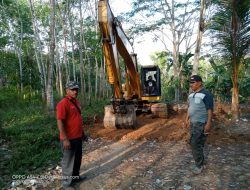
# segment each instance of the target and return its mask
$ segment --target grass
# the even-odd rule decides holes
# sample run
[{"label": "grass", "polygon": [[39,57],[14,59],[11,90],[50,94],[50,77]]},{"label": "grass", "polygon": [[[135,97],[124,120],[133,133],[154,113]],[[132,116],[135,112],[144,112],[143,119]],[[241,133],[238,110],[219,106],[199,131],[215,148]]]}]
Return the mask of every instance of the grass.
[{"label": "grass", "polygon": [[84,124],[88,124],[90,123],[92,118],[94,117],[92,116],[103,116],[104,110],[104,106],[110,103],[110,101],[108,100],[99,100],[94,102],[90,105],[87,105],[82,108],[83,110],[82,109],[82,114],[84,122]]},{"label": "grass", "polygon": [[7,140],[8,149],[11,151],[9,153],[11,156],[9,160],[3,160],[4,164],[0,165],[4,168],[0,168],[3,173],[3,181],[7,182],[11,181],[11,175],[24,175],[37,174],[50,165],[56,164],[60,158],[60,151],[58,139],[58,133],[55,118],[48,117],[42,110],[41,106],[29,106],[21,108],[9,108],[4,111],[1,108],[1,114],[0,112],[2,122],[1,137]]},{"label": "grass", "polygon": [[[42,172],[46,168],[55,165],[60,161],[61,155],[59,141],[59,134],[56,123],[55,117],[50,117],[45,113],[41,102],[37,97],[32,101],[26,102],[18,98],[14,92],[4,92],[0,91],[0,133],[1,139],[6,139],[5,146],[7,143],[7,149],[10,150],[8,159],[5,159],[6,153],[0,148],[0,189],[1,189],[12,180],[12,175],[37,175]],[[90,119],[94,114],[98,116],[103,114],[103,107],[108,101],[99,101],[94,103],[90,106],[85,106],[82,113],[85,123],[88,123]]]}]

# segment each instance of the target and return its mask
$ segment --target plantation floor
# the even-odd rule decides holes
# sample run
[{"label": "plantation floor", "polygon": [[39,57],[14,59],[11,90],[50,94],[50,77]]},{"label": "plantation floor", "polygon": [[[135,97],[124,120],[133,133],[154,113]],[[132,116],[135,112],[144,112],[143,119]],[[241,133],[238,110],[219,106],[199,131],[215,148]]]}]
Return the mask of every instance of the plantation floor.
[{"label": "plantation floor", "polygon": [[[87,180],[74,185],[75,189],[92,190],[113,190],[124,189],[139,190],[170,189],[240,189],[247,189],[250,185],[250,155],[249,151],[250,147],[250,113],[241,116],[240,120],[236,122],[230,122],[222,115],[215,116],[214,126],[212,131],[208,138],[205,149],[206,161],[206,167],[200,175],[195,176],[190,169],[194,164],[188,142],[188,132],[183,126],[184,114],[174,115],[167,119],[159,119],[153,118],[149,115],[142,115],[138,117],[138,128],[134,130],[117,130],[103,129],[101,121],[85,128],[91,136],[88,142],[84,142],[81,174],[87,176]],[[60,189],[60,181],[54,177],[52,181],[48,181],[45,183],[35,184],[36,189]],[[46,171],[46,175],[56,176],[60,175],[60,169],[56,168]]]}]

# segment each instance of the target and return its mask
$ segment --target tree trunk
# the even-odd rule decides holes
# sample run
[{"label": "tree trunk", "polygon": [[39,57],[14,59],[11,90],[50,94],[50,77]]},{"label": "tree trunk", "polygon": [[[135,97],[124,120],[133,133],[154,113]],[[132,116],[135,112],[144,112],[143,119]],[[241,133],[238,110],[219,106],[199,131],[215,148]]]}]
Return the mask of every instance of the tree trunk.
[{"label": "tree trunk", "polygon": [[88,59],[88,104],[91,105],[91,104],[92,98],[91,100],[92,95],[92,91],[91,78],[91,64],[89,58]]},{"label": "tree trunk", "polygon": [[[235,9],[234,8],[232,15],[232,19],[231,23],[232,23],[231,27],[233,32],[232,39],[233,45],[232,43],[233,48],[232,59],[233,73],[232,80],[233,84],[232,95],[232,103],[231,108],[233,116],[233,119],[239,119],[239,96],[238,77],[238,73],[240,62],[237,52],[238,45],[237,44],[237,37],[239,28],[238,17]],[[233,6],[235,7],[237,6],[237,2],[235,1],[233,1]]]},{"label": "tree trunk", "polygon": [[[57,77],[56,80],[56,87],[57,91],[61,98],[62,96],[63,98],[63,83],[62,74],[63,62],[61,62],[60,55],[60,48],[61,48],[58,42],[60,42],[60,38],[57,34],[59,33],[58,28],[60,27],[56,27],[54,31],[55,35],[55,44],[54,60],[54,64],[56,69],[55,76]],[[58,6],[58,13],[61,20],[57,19],[55,19],[55,26],[60,25],[60,22],[62,19],[59,4]],[[64,61],[64,51],[63,54],[63,60],[61,61]],[[64,27],[64,26],[61,27],[65,28]],[[62,25],[63,25],[63,23],[61,24]]]},{"label": "tree trunk", "polygon": [[[45,100],[46,98],[46,90],[45,90],[47,85],[46,74],[45,68],[42,56],[42,49],[40,37],[38,31],[36,22],[36,18],[34,9],[33,2],[32,0],[29,0],[30,10],[31,10],[32,22],[34,34],[35,37],[34,38],[35,43],[34,48],[36,59],[39,71],[39,74],[42,91],[42,99]],[[40,50],[38,51],[37,52],[37,47]],[[40,57],[40,61],[39,59]]]},{"label": "tree trunk", "polygon": [[83,19],[81,2],[82,2],[81,0],[79,3],[80,20],[80,42],[79,46],[80,62],[80,76],[81,92],[81,96],[84,101],[85,93],[85,87],[84,70],[83,53]]},{"label": "tree trunk", "polygon": [[[165,20],[169,20],[168,25],[172,35],[170,39],[169,36],[166,32],[166,38],[170,40],[173,46],[172,48],[173,64],[174,73],[173,73],[175,89],[175,101],[178,102],[182,96],[182,92],[183,80],[184,78],[182,73],[183,67],[183,62],[180,62],[180,46],[185,39],[186,43],[186,53],[190,50],[194,43],[190,43],[192,37],[192,33],[189,29],[193,22],[195,22],[192,17],[194,10],[190,10],[186,5],[183,8],[184,13],[178,13],[179,11],[178,6],[176,0],[166,0],[162,1],[159,2],[161,2],[162,10],[163,15],[164,13]],[[166,44],[164,44],[167,51],[169,51]],[[149,1],[152,2],[154,1]]]},{"label": "tree trunk", "polygon": [[66,77],[66,81],[69,81],[70,79],[70,70],[68,66],[68,60],[67,55],[68,51],[67,42],[66,31],[64,31],[64,50],[63,63],[64,67],[65,65]]},{"label": "tree trunk", "polygon": [[[87,101],[90,106],[91,104],[92,89],[91,80],[91,64],[89,54],[90,52],[88,50],[84,32],[83,24],[82,20],[83,22],[82,12],[80,12],[80,21],[81,19],[80,25],[81,23],[80,29],[80,33],[82,41],[82,43],[81,43],[83,46],[82,50],[84,50],[85,55],[85,59],[87,64],[86,70],[87,70],[88,88]],[[84,91],[86,94],[86,90],[85,79],[84,81],[85,91]],[[86,7],[87,5],[88,1],[87,3],[86,1]],[[79,10],[82,11],[82,10],[83,9]]]},{"label": "tree trunk", "polygon": [[74,81],[76,81],[76,68],[75,64],[74,51],[74,30],[73,26],[74,24],[74,20],[72,19],[72,15],[70,15],[70,9],[68,12],[68,18],[70,26],[70,30],[71,42],[72,56],[71,55],[72,67],[72,73]]},{"label": "tree trunk", "polygon": [[107,92],[106,83],[103,81],[107,80],[105,73],[106,74],[105,70],[106,72],[105,68],[106,70],[106,65],[105,60],[103,55],[102,61],[102,65],[103,71],[102,69],[103,75],[102,85],[103,83],[102,88],[103,86],[103,93],[102,97],[109,97],[107,96],[106,95],[106,90]]},{"label": "tree trunk", "polygon": [[66,16],[69,15],[65,13],[67,12],[66,7],[64,12],[60,10],[62,9],[60,7],[58,4],[59,17],[61,21],[61,25],[63,29],[64,46],[63,51],[63,62],[64,63],[60,64],[61,68],[62,71],[62,67],[65,66],[66,76],[66,81],[69,81],[70,77],[70,70],[68,66],[68,59],[67,55],[68,51],[67,40],[67,31],[66,26],[67,28]]},{"label": "tree trunk", "polygon": [[175,102],[179,102],[180,100],[180,90],[181,92],[180,86],[181,88],[180,81],[180,72],[181,70],[179,58],[179,44],[178,44],[175,32],[175,25],[172,31],[173,39],[173,57],[174,71],[174,75],[176,83],[175,86]]},{"label": "tree trunk", "polygon": [[101,60],[100,73],[100,78],[99,82],[100,80],[99,85],[99,99],[103,98],[104,96],[103,90],[104,88],[104,70],[103,66],[104,62],[102,58]]},{"label": "tree trunk", "polygon": [[199,24],[197,34],[196,47],[195,49],[194,60],[192,72],[192,75],[197,74],[199,65],[200,50],[201,48],[202,38],[204,30],[205,20],[204,22],[205,6],[206,1],[204,0],[200,0],[200,13]]},{"label": "tree trunk", "polygon": [[231,108],[233,119],[235,120],[239,119],[239,93],[238,78],[238,74],[239,64],[237,63],[237,59],[234,59],[233,62],[233,72],[232,81],[233,85],[232,92],[232,101]]},{"label": "tree trunk", "polygon": [[[98,98],[98,94],[100,93],[100,88],[98,91],[98,76],[102,75],[101,74],[99,70],[98,60],[96,56],[95,55],[96,68],[96,72],[95,87],[95,100],[99,99]],[[98,4],[97,0],[95,0],[95,5],[94,3],[95,7],[95,27],[96,39],[98,39]]]},{"label": "tree trunk", "polygon": [[58,63],[57,59],[58,61],[57,57],[58,57],[56,53],[55,66],[55,71],[54,69],[55,77],[55,82],[57,94],[60,94],[60,90],[59,85],[60,87],[59,82],[59,67]]},{"label": "tree trunk", "polygon": [[40,61],[38,57],[38,52],[37,52],[35,44],[33,44],[35,56],[36,61],[38,69],[40,81],[41,86],[41,90],[42,100],[44,100],[45,102],[46,95],[44,83],[43,77],[42,68]]},{"label": "tree trunk", "polygon": [[87,48],[86,41],[84,35],[83,33],[83,45],[85,52],[85,59],[87,62],[87,69],[88,85],[88,93],[87,100],[89,105],[91,105],[91,98],[92,92],[91,77],[91,64],[89,56],[89,51],[88,53]]},{"label": "tree trunk", "polygon": [[99,73],[98,65],[98,61],[96,56],[95,58],[95,63],[96,61],[95,70],[96,68],[95,76],[96,74],[95,79],[95,100],[97,100],[98,94],[98,71]]},{"label": "tree trunk", "polygon": [[54,106],[53,89],[53,70],[54,62],[55,44],[55,0],[50,0],[50,38],[50,54],[49,56],[50,58],[48,72],[48,77],[47,94],[47,110],[50,116],[53,116],[54,110]]},{"label": "tree trunk", "polygon": [[65,88],[63,88],[62,73],[62,65],[59,60],[59,64],[58,73],[59,83],[60,97],[63,97],[63,89]]},{"label": "tree trunk", "polygon": [[[19,11],[18,4],[16,4],[18,10],[18,14],[20,23],[20,32],[19,36],[15,37],[14,38],[14,42],[16,50],[18,56],[19,68],[19,73],[20,81],[19,79],[20,85],[20,89],[22,93],[23,91],[23,74],[22,57],[22,50],[23,34],[23,24],[21,16],[19,13]],[[18,31],[17,34],[18,36]]]},{"label": "tree trunk", "polygon": [[56,48],[56,53],[55,51],[56,57],[55,64],[57,68],[57,72],[56,74],[57,78],[57,82],[56,80],[58,95],[59,93],[60,97],[63,97],[63,82],[62,75],[63,77],[62,70],[62,63],[60,61],[60,53],[58,52],[58,48]]},{"label": "tree trunk", "polygon": [[[175,19],[175,8],[174,6],[175,2],[176,1],[172,0],[172,6],[170,7],[168,3],[165,1],[167,4],[169,8],[169,12],[171,19],[170,27],[171,29],[172,34],[173,54],[173,59],[174,75],[176,83],[175,86],[175,102],[179,102],[180,98],[180,71],[179,54],[179,46],[178,37],[179,37],[176,30]],[[165,17],[167,17],[166,14]]]},{"label": "tree trunk", "polygon": [[18,56],[19,66],[19,70],[20,84],[20,89],[22,93],[23,91],[23,73],[22,58],[22,52],[21,47],[16,47]]},{"label": "tree trunk", "polygon": [[70,24],[71,38],[71,42],[72,54],[71,58],[72,62],[72,73],[74,81],[76,81],[76,68],[75,64],[74,51],[74,32],[72,24]]}]

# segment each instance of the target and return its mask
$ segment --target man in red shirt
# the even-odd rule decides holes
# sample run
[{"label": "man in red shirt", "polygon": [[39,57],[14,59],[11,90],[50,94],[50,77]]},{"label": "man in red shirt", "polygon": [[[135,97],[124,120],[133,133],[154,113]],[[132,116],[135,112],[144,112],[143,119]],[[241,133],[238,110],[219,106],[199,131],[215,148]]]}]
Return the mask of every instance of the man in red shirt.
[{"label": "man in red shirt", "polygon": [[70,188],[74,181],[84,180],[87,177],[79,176],[79,172],[81,164],[82,154],[82,147],[83,125],[83,121],[81,115],[81,109],[80,104],[77,100],[78,91],[79,87],[78,83],[74,81],[70,81],[70,82],[66,84],[66,97],[61,100],[56,106],[57,114],[56,113],[57,120],[57,124],[60,134],[60,141],[63,155],[62,162],[62,178],[63,180],[62,184],[65,189]]}]

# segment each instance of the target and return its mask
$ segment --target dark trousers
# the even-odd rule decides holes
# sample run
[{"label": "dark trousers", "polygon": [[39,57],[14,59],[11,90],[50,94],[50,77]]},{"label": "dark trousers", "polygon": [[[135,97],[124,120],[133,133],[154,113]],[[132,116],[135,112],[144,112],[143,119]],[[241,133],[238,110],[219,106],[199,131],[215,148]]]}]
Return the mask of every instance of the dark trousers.
[{"label": "dark trousers", "polygon": [[77,139],[70,140],[71,147],[72,148],[68,150],[64,150],[63,147],[63,141],[59,142],[61,143],[61,149],[63,154],[62,163],[62,170],[63,186],[67,186],[71,185],[72,181],[72,179],[77,178],[78,175],[79,177],[80,165],[81,167],[82,151],[82,140],[81,138],[77,138]]},{"label": "dark trousers", "polygon": [[197,122],[193,123],[190,123],[190,143],[192,151],[193,157],[195,161],[196,166],[199,167],[203,166],[204,162],[204,153],[203,151],[206,139],[206,134],[205,136],[204,131],[205,123]]}]

